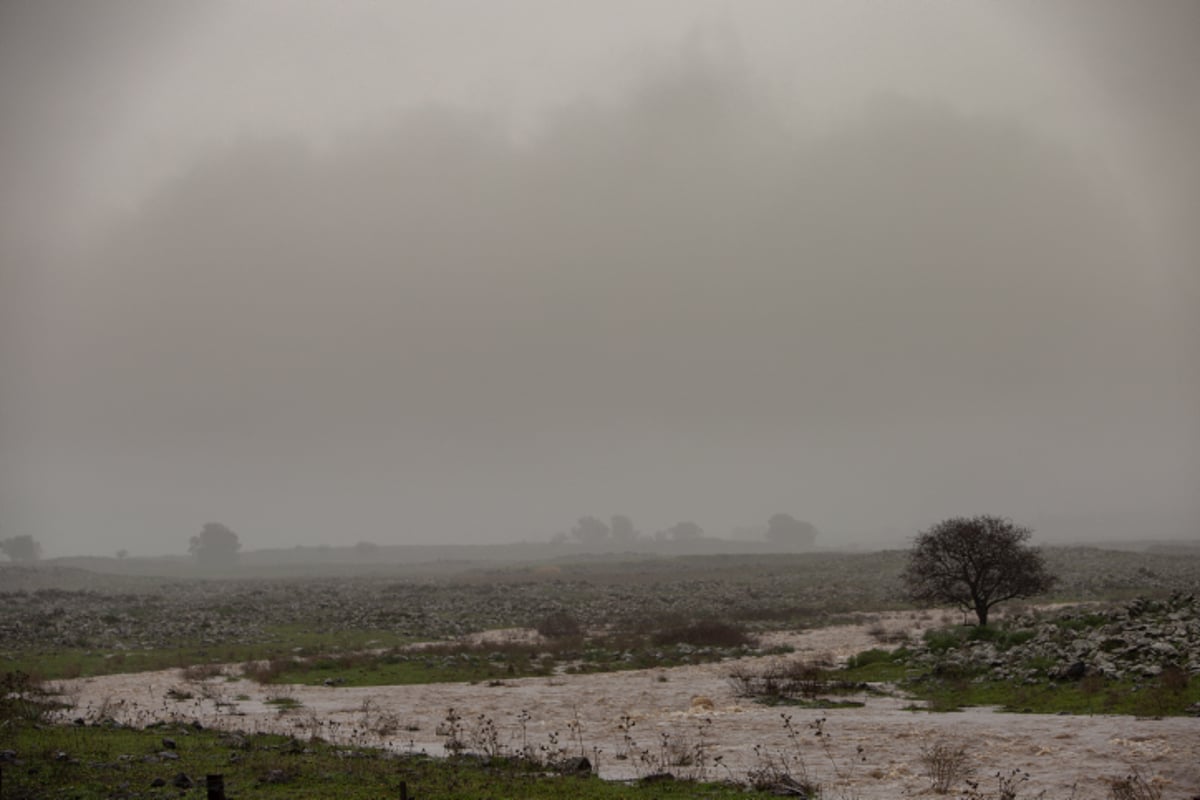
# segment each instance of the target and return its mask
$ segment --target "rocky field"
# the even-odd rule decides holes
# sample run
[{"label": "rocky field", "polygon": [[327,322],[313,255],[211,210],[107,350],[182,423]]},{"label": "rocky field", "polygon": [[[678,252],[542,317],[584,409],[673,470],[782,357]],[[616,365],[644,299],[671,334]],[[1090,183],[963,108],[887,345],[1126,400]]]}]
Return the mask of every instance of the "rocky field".
[{"label": "rocky field", "polygon": [[[47,565],[0,568],[0,664],[61,679],[66,719],[139,726],[161,721],[259,731],[409,752],[512,755],[534,746],[544,758],[586,757],[604,778],[637,780],[659,772],[752,784],[801,775],[823,784],[826,798],[883,798],[929,794],[936,786],[931,765],[943,747],[968,759],[949,790],[970,798],[1107,798],[1124,777],[1137,775],[1147,799],[1189,800],[1200,793],[1200,557],[1078,549],[1049,550],[1046,558],[1061,580],[1054,596],[1008,606],[986,630],[963,625],[959,612],[905,609],[898,581],[904,553],[621,559],[495,567],[477,565],[356,577],[168,579],[109,576]],[[768,697],[747,690],[747,674],[797,675],[797,690]],[[535,632],[532,627],[562,617],[579,630]],[[689,640],[696,631],[722,641]]]},{"label": "rocky field", "polygon": [[[396,570],[400,574],[276,579],[254,576],[177,580],[110,575],[45,565],[0,567],[0,657],[33,647],[114,651],[201,644],[217,647],[230,641],[268,643],[279,638],[279,627],[300,625],[311,631],[374,630],[414,639],[437,639],[482,630],[531,625],[551,611],[565,608],[587,626],[610,625],[670,615],[692,618],[717,617],[763,629],[823,624],[845,613],[903,607],[900,573],[905,554],[891,553],[700,557],[597,561],[493,568],[465,565],[449,574],[443,564],[432,577],[416,569]],[[1085,601],[1197,591],[1200,586],[1200,556],[1157,555],[1082,548],[1047,549],[1048,566],[1061,578],[1053,600]]]}]

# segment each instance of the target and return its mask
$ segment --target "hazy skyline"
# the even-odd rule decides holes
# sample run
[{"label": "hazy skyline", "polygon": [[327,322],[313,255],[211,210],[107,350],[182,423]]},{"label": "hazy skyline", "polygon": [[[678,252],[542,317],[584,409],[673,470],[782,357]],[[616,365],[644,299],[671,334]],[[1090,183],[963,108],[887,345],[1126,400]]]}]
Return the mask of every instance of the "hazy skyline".
[{"label": "hazy skyline", "polygon": [[47,553],[180,553],[205,521],[229,524],[249,549],[323,542],[486,542],[545,538],[585,515],[628,514],[643,532],[693,519],[715,536],[787,511],[821,529],[820,545],[892,542],[951,514],[1004,514],[1038,529],[1037,538],[1179,536],[1200,531],[1200,231],[1200,56],[1192,48],[1200,21],[1195,4],[1037,3],[527,3],[8,3],[0,15],[0,536],[34,535]]}]

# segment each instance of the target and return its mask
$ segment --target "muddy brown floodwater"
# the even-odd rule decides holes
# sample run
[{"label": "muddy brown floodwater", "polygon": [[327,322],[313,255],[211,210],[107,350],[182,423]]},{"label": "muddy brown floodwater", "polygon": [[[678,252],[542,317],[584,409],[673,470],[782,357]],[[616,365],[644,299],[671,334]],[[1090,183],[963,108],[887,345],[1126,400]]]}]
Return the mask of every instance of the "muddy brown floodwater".
[{"label": "muddy brown floodwater", "polygon": [[[489,720],[497,728],[493,741],[506,749],[554,747],[591,759],[605,779],[631,779],[657,771],[678,752],[704,747],[704,778],[741,780],[768,759],[789,758],[794,774],[804,770],[823,785],[829,797],[869,800],[934,795],[920,758],[922,749],[941,743],[966,746],[982,789],[996,790],[997,774],[1024,776],[1018,796],[1084,800],[1109,797],[1109,780],[1135,771],[1161,789],[1164,800],[1188,800],[1200,794],[1200,719],[1189,717],[1154,719],[1112,716],[1009,714],[982,709],[936,714],[905,709],[909,700],[872,694],[864,707],[821,711],[763,706],[737,696],[728,680],[731,662],[664,669],[505,680],[501,685],[445,684],[388,687],[264,686],[245,680],[216,679],[188,683],[179,670],[81,679],[63,683],[83,709],[137,725],[173,715],[219,728],[319,736],[332,741],[442,754],[448,709],[454,708],[468,737]],[[772,636],[793,646],[799,656],[841,658],[876,645],[865,622]],[[912,631],[916,619],[904,614],[872,615],[871,624]],[[284,711],[265,701],[283,694],[303,705]],[[695,775],[701,768],[666,764],[665,769],[681,777]],[[172,688],[195,694],[192,699],[171,700]],[[795,736],[788,736],[783,714],[790,714]],[[529,635],[514,631],[489,634],[496,637]]]}]

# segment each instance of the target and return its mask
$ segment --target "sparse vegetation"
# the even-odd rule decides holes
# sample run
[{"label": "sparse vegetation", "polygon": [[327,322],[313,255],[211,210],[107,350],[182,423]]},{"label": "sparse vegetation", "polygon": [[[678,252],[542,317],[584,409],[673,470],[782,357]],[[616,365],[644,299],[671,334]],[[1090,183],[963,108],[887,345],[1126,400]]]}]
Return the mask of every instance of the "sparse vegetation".
[{"label": "sparse vegetation", "polygon": [[864,705],[860,700],[831,700],[826,696],[832,694],[855,694],[869,691],[867,684],[844,680],[840,672],[827,663],[817,663],[796,659],[773,661],[758,667],[737,664],[729,673],[729,682],[737,695],[768,704],[802,705],[811,708],[853,707]]},{"label": "sparse vegetation", "polygon": [[741,627],[715,619],[708,619],[663,628],[657,631],[650,638],[655,645],[673,645],[684,644],[697,647],[748,648],[755,645],[755,639]]},{"label": "sparse vegetation", "polygon": [[[25,727],[4,741],[20,768],[4,770],[4,797],[35,798],[65,796],[88,800],[162,792],[194,793],[206,774],[221,774],[229,797],[286,797],[298,800],[323,800],[334,796],[348,800],[376,800],[383,797],[398,797],[402,780],[410,795],[426,800],[459,800],[465,797],[518,797],[549,800],[568,797],[580,800],[723,798],[745,797],[741,787],[668,779],[641,786],[607,782],[575,774],[553,775],[542,762],[507,756],[481,757],[465,752],[451,759],[432,758],[419,753],[393,753],[367,747],[342,745],[269,734],[227,733],[171,724],[138,729],[109,724],[91,724],[80,726]],[[174,759],[161,755],[164,735],[179,741]]]},{"label": "sparse vegetation", "polygon": [[9,671],[0,675],[0,730],[6,729],[28,723],[43,724],[49,721],[54,711],[62,706],[58,693],[40,680],[23,671]]},{"label": "sparse vegetation", "polygon": [[264,702],[268,705],[274,706],[282,712],[294,710],[302,707],[303,703],[295,697],[289,694],[281,694],[268,697]]},{"label": "sparse vegetation", "polygon": [[970,776],[972,771],[971,759],[965,746],[939,741],[921,747],[920,761],[930,779],[932,791],[943,795]]},{"label": "sparse vegetation", "polygon": [[1109,796],[1110,800],[1161,800],[1163,793],[1162,787],[1147,781],[1140,772],[1136,771],[1127,775],[1109,779],[1110,787]]}]

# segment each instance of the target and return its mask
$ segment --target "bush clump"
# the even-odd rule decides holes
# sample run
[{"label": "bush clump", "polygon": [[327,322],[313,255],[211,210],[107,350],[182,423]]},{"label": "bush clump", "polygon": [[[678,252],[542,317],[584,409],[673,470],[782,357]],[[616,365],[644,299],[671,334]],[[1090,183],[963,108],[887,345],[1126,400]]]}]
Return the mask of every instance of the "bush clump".
[{"label": "bush clump", "polygon": [[42,724],[48,722],[53,711],[64,706],[54,698],[55,692],[35,677],[22,671],[9,671],[0,676],[0,729],[22,723]]},{"label": "bush clump", "polygon": [[754,645],[754,639],[743,628],[717,620],[704,620],[662,629],[652,635],[652,642],[656,645],[686,644],[699,647],[717,647],[726,648],[750,646]]},{"label": "bush clump", "polygon": [[583,629],[577,618],[565,610],[559,610],[549,614],[538,622],[535,627],[538,633],[546,638],[557,639],[580,637],[583,633]]}]

